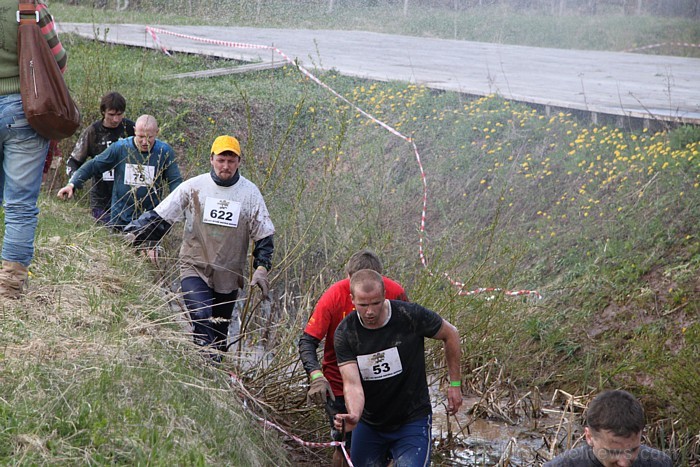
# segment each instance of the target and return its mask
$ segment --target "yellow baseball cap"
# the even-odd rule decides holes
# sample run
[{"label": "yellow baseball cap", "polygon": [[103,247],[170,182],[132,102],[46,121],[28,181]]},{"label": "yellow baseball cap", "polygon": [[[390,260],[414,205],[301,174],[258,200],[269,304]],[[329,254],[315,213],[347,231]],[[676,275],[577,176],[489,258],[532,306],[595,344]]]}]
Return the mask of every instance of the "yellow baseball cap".
[{"label": "yellow baseball cap", "polygon": [[228,151],[233,151],[236,155],[241,156],[241,153],[239,141],[234,137],[226,135],[223,135],[216,138],[212,146],[211,151],[214,155],[218,155],[222,153]]}]

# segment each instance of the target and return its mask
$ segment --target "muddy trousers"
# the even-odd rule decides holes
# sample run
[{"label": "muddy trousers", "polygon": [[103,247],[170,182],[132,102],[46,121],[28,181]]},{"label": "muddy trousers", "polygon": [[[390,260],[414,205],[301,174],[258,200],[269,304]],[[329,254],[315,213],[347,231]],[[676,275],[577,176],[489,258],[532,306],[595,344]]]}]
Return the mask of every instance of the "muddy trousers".
[{"label": "muddy trousers", "polygon": [[222,352],[226,351],[228,328],[237,296],[238,290],[225,294],[215,292],[200,277],[188,277],[181,280],[181,286],[185,302],[194,330],[194,339],[196,344],[212,348]]}]

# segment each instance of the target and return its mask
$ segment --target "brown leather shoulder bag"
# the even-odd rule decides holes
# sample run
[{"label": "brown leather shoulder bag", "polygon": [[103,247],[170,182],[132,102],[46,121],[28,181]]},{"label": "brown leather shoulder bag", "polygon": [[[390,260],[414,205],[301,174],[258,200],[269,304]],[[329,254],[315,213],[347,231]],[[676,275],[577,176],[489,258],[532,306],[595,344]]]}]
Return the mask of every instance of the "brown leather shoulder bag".
[{"label": "brown leather shoulder bag", "polygon": [[37,133],[51,140],[59,140],[72,136],[80,125],[80,112],[70,94],[59,67],[39,26],[39,13],[34,2],[30,3],[19,2],[18,19],[18,47],[20,82],[20,90],[24,111],[29,123]]}]

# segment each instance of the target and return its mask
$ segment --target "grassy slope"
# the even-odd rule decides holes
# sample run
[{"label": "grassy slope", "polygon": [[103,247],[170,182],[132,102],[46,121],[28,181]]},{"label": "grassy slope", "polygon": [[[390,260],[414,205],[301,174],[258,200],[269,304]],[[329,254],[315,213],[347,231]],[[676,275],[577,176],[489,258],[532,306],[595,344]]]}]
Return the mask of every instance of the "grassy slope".
[{"label": "grassy slope", "polygon": [[[69,36],[64,38],[72,57],[68,78],[90,122],[100,94],[113,87],[127,95],[131,115],[151,111],[160,119],[163,139],[174,145],[189,176],[205,169],[209,141],[220,132],[235,132],[243,138],[246,157],[243,173],[262,187],[278,230],[273,337],[278,347],[271,366],[249,373],[248,388],[295,420],[297,433],[325,441],[317,414],[302,411],[302,372],[278,370],[296,362],[294,342],[314,299],[339,273],[345,257],[365,244],[380,251],[390,274],[406,284],[412,298],[439,311],[462,329],[465,373],[470,387],[484,389],[484,367],[503,371],[517,392],[537,386],[542,392],[557,388],[584,395],[606,387],[626,387],[643,397],[654,425],[651,442],[662,446],[665,420],[677,420],[675,432],[697,432],[700,375],[695,364],[700,344],[700,276],[698,132],[690,128],[653,135],[610,128],[593,128],[564,114],[550,118],[493,97],[472,101],[399,83],[371,84],[327,74],[322,78],[362,107],[416,138],[427,171],[430,197],[425,244],[431,270],[448,273],[472,287],[538,288],[546,297],[539,301],[480,296],[458,298],[443,277],[426,275],[416,256],[421,187],[412,151],[288,69],[248,76],[173,83],[160,75],[217,65],[207,60],[88,43]],[[2,324],[3,416],[7,451],[0,454],[20,463],[126,462],[232,464],[243,455],[248,464],[282,462],[276,449],[245,442],[261,438],[254,428],[236,436],[220,433],[219,424],[239,431],[241,415],[223,373],[200,367],[151,286],[149,269],[120,244],[88,223],[85,210],[44,198],[32,295],[16,306],[5,307]],[[435,375],[441,374],[439,359],[434,358]],[[89,277],[94,287],[78,287]]]},{"label": "grassy slope", "polygon": [[30,294],[18,302],[2,305],[0,364],[1,377],[0,425],[0,457],[4,465],[102,465],[106,464],[151,465],[283,465],[287,463],[276,436],[264,433],[241,408],[241,400],[230,387],[226,373],[204,365],[174,322],[159,288],[153,286],[153,273],[132,250],[89,221],[85,208],[44,198],[40,203],[42,213],[37,239],[37,254],[33,264]]}]

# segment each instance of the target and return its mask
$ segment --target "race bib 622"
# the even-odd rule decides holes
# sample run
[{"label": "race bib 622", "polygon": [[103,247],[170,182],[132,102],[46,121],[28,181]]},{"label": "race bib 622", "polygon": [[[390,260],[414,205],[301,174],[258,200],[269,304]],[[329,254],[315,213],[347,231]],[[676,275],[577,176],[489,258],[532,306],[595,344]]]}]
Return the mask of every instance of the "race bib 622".
[{"label": "race bib 622", "polygon": [[203,215],[203,223],[213,224],[230,227],[237,227],[241,209],[241,203],[239,202],[225,199],[220,199],[207,197],[205,203]]}]

